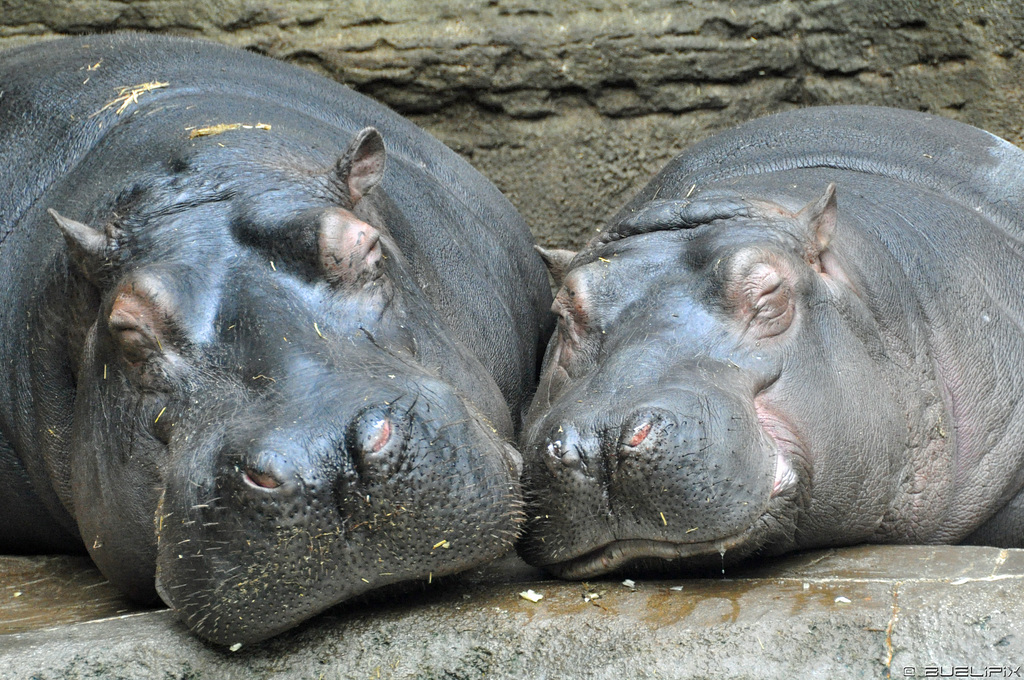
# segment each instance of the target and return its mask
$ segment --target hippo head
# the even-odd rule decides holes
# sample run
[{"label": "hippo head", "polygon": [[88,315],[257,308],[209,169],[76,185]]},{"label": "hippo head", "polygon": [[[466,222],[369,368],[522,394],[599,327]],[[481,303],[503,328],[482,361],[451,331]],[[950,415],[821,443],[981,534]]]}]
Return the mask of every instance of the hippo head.
[{"label": "hippo head", "polygon": [[[889,470],[886,456],[893,450],[891,440],[862,433],[900,431],[860,385],[877,379],[878,333],[860,301],[848,267],[831,249],[838,211],[833,186],[801,210],[726,193],[651,202],[628,214],[580,252],[544,252],[554,277],[562,283],[552,308],[561,319],[546,353],[541,381],[525,425],[522,440],[527,520],[521,551],[526,560],[567,578],[584,578],[616,570],[708,569],[759,551],[779,552],[810,543],[823,544],[876,526],[883,511],[864,490],[878,489]],[[855,449],[849,469],[835,470],[822,453]]]},{"label": "hippo head", "polygon": [[[84,303],[72,441],[71,495],[81,534],[93,558],[112,582],[139,597],[156,591],[197,634],[231,646],[269,637],[338,602],[385,585],[449,574],[492,559],[511,548],[520,519],[519,456],[509,443],[513,428],[502,395],[490,374],[432,312],[385,224],[386,194],[375,209],[368,195],[383,175],[384,146],[375,129],[358,134],[336,165],[319,173],[295,173],[295,187],[281,180],[273,191],[245,193],[253,177],[222,177],[209,200],[195,199],[183,168],[167,185],[130,199],[124,215],[99,230],[54,213],[77,267],[95,291],[92,307]],[[142,217],[130,209],[153,199],[158,190],[188,205],[152,208]]]}]

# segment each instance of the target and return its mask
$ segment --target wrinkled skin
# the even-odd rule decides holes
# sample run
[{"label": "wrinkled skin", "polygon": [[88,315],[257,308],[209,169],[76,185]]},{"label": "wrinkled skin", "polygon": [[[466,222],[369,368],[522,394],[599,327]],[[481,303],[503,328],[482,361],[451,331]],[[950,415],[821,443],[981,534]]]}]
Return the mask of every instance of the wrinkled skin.
[{"label": "wrinkled skin", "polygon": [[[141,601],[160,595],[197,634],[222,645],[250,643],[283,631],[326,607],[389,584],[438,577],[489,561],[510,549],[521,521],[520,457],[509,442],[530,389],[550,291],[523,221],[493,187],[445,148],[391,112],[339,86],[270,60],[198,41],[125,35],[61,41],[0,56],[3,242],[5,307],[0,316],[0,356],[4,357],[0,449],[0,548],[13,552],[86,549],[111,582]],[[168,86],[143,93],[122,112],[105,106],[125,83],[166,82]],[[196,137],[190,130],[224,123],[250,125]]]},{"label": "wrinkled skin", "polygon": [[756,121],[697,145],[666,168],[582,252],[542,251],[560,287],[552,308],[559,318],[522,436],[528,521],[520,550],[527,560],[563,577],[584,578],[612,571],[678,571],[723,566],[753,555],[860,542],[969,542],[1011,547],[1024,545],[1024,400],[1023,258],[1017,245],[1024,234],[1024,152],[978,129],[920,114],[865,107],[806,109]]}]

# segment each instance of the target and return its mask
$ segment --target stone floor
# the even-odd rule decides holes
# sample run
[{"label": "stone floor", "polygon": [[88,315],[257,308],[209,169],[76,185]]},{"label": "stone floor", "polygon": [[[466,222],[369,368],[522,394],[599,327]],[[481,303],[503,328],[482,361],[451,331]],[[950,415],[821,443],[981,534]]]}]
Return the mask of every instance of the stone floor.
[{"label": "stone floor", "polygon": [[[0,558],[0,677],[44,680],[69,678],[254,679],[261,678],[357,679],[392,678],[450,679],[501,678],[873,678],[923,676],[1021,677],[1024,664],[1024,550],[939,546],[863,546],[801,554],[717,578],[629,583],[615,580],[578,583],[537,580],[493,583],[493,574],[476,574],[463,581],[386,603],[341,606],[276,639],[233,652],[211,647],[190,635],[167,610],[135,612],[82,558]],[[544,597],[535,603],[519,595],[530,589]]]}]

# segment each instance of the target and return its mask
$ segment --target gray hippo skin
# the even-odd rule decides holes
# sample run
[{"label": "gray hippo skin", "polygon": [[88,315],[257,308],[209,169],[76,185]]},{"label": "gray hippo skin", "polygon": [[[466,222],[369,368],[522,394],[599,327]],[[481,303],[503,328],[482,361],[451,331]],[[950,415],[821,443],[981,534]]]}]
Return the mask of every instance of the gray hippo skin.
[{"label": "gray hippo skin", "polygon": [[532,390],[542,330],[551,300],[546,271],[522,219],[493,186],[441,144],[391,111],[333,82],[258,55],[197,41],[128,34],[59,40],[0,54],[0,358],[0,550],[23,552],[86,549],[110,581],[141,600],[161,596],[197,634],[230,646],[262,639],[350,597],[393,583],[433,578],[488,561],[510,549],[523,518],[514,425]]},{"label": "gray hippo skin", "polygon": [[561,288],[552,307],[561,316],[522,435],[528,519],[521,550],[527,560],[565,577],[583,578],[610,571],[707,569],[759,554],[862,542],[979,543],[1011,548],[1024,542],[1024,152],[977,128],[924,114],[872,107],[825,107],[792,111],[752,122],[699,143],[671,163],[580,252],[545,252]]}]

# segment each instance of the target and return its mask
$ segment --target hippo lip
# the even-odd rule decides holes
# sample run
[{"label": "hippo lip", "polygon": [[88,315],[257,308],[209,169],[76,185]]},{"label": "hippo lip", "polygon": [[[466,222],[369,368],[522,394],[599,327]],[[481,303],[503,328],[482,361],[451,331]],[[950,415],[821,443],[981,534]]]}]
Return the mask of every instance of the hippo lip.
[{"label": "hippo lip", "polygon": [[791,447],[778,447],[776,453],[774,479],[767,503],[760,517],[738,533],[722,538],[697,542],[682,542],[645,538],[615,539],[568,560],[550,564],[538,565],[560,578],[579,580],[605,575],[627,566],[631,562],[650,559],[672,561],[711,555],[718,553],[724,557],[726,552],[742,548],[746,552],[756,548],[764,529],[762,520],[776,509],[790,504],[793,491],[799,484],[799,474],[793,463],[795,453]]},{"label": "hippo lip", "polygon": [[752,525],[738,534],[722,539],[692,543],[682,543],[650,539],[622,539],[612,541],[579,557],[563,562],[542,567],[561,578],[575,580],[591,578],[613,572],[633,561],[652,558],[667,560],[673,560],[716,553],[724,556],[725,552],[747,543],[749,538],[756,530],[756,525]]}]

